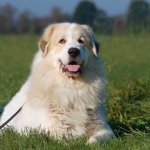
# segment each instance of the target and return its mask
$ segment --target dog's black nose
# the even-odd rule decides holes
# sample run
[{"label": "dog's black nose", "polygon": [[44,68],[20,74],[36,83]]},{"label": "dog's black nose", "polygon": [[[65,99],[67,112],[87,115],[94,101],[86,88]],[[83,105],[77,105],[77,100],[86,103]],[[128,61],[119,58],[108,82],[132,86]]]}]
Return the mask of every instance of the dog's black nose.
[{"label": "dog's black nose", "polygon": [[75,57],[79,56],[80,52],[78,48],[70,48],[68,51],[69,55],[74,58],[77,58]]}]

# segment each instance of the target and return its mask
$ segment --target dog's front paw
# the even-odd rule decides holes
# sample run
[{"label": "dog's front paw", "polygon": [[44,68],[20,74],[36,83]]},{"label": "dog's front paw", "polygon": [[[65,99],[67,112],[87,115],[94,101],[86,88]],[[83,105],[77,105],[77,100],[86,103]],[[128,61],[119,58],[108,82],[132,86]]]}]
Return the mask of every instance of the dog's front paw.
[{"label": "dog's front paw", "polygon": [[102,130],[97,132],[88,139],[87,144],[90,144],[95,143],[99,141],[106,141],[110,139],[115,137],[113,131],[111,130],[107,131],[109,130]]}]

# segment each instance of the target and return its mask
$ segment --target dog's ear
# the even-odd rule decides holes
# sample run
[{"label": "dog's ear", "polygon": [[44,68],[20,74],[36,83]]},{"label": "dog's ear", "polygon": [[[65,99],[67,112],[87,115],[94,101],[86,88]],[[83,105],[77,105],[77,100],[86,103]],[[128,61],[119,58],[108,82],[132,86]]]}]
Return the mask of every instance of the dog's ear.
[{"label": "dog's ear", "polygon": [[100,47],[98,42],[96,41],[95,41],[92,43],[93,47],[92,45],[92,50],[96,57],[97,56],[98,56],[99,51]]},{"label": "dog's ear", "polygon": [[42,50],[43,54],[44,57],[47,53],[48,51],[48,45],[49,45],[47,41],[45,39],[41,38],[38,43],[40,50]]},{"label": "dog's ear", "polygon": [[47,54],[50,43],[50,39],[52,35],[54,29],[54,25],[49,25],[51,26],[48,26],[45,30],[43,35],[39,41],[38,44],[40,49],[43,53],[43,57]]},{"label": "dog's ear", "polygon": [[86,31],[90,37],[92,42],[92,50],[95,56],[98,56],[99,51],[100,47],[98,42],[97,41],[93,31],[94,30],[90,29],[92,28],[87,25],[82,25],[83,27]]}]

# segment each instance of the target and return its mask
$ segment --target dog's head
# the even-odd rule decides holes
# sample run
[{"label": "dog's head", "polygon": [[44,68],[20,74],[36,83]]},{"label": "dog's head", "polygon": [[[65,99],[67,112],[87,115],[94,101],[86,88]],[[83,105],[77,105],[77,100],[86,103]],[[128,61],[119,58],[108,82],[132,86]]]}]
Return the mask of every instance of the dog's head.
[{"label": "dog's head", "polygon": [[43,53],[43,57],[48,59],[54,67],[58,68],[60,71],[71,77],[76,77],[80,75],[84,69],[90,57],[97,57],[99,50],[99,46],[97,42],[94,34],[92,30],[89,26],[85,25],[81,25],[73,23],[60,23],[58,24],[54,24],[47,27],[44,33],[39,42],[39,46]]}]

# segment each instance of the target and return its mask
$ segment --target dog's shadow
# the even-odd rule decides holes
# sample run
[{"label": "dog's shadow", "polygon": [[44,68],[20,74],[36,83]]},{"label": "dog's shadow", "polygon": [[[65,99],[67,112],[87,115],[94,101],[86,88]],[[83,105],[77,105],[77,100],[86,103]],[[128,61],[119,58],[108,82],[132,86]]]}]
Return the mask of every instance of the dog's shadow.
[{"label": "dog's shadow", "polygon": [[149,121],[139,125],[134,123],[127,124],[114,120],[110,120],[109,123],[114,132],[116,137],[118,138],[122,137],[121,138],[129,134],[131,134],[135,131],[140,131],[145,133],[149,133],[150,131],[150,126],[149,128],[150,123],[150,119]]}]

